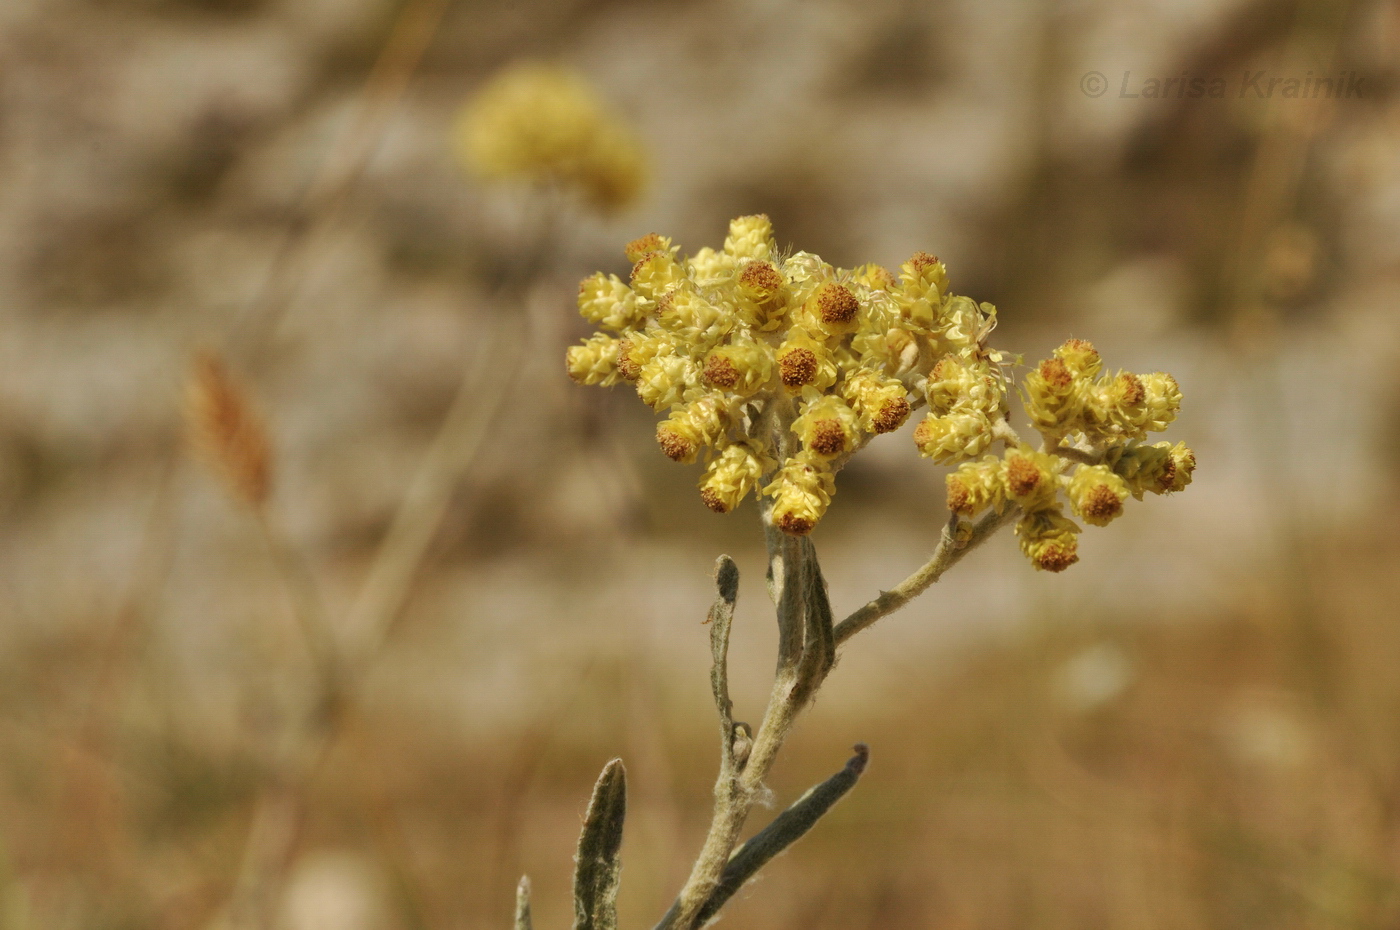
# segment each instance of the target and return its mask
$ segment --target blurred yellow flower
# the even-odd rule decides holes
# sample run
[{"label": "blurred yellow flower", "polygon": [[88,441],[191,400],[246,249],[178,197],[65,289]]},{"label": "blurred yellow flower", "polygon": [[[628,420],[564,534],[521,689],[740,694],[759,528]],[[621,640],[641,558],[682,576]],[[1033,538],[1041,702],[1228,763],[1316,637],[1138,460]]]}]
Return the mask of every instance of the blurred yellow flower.
[{"label": "blurred yellow flower", "polygon": [[457,131],[457,150],[466,167],[485,180],[555,184],[573,191],[604,212],[623,209],[636,202],[646,185],[647,156],[639,140],[625,121],[605,104],[581,76],[563,67],[541,63],[523,63],[509,67],[493,78],[462,110]]}]

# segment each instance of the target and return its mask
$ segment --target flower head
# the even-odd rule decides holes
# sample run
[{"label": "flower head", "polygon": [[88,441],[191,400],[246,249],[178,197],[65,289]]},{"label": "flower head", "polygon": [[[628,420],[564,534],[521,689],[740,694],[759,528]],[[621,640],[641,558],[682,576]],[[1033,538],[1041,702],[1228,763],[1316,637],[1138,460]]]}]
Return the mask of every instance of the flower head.
[{"label": "flower head", "polygon": [[[632,383],[643,402],[668,415],[657,427],[658,445],[677,463],[706,462],[699,490],[706,507],[728,513],[751,491],[759,493],[772,524],[794,536],[812,532],[832,502],[837,472],[875,436],[898,429],[920,405],[929,409],[912,434],[918,451],[940,463],[960,466],[946,480],[948,507],[960,518],[1017,510],[1022,549],[1038,568],[1058,572],[1076,561],[1078,526],[1062,514],[1061,493],[1085,522],[1102,526],[1120,514],[1126,496],[1179,490],[1188,484],[1196,461],[1185,445],[1143,445],[1140,437],[1173,421],[1181,394],[1170,375],[1101,374],[1100,354],[1084,340],[1068,340],[1027,376],[1021,390],[1032,422],[1048,440],[1039,452],[1019,441],[1007,422],[1010,387],[1004,370],[1007,356],[985,344],[995,322],[995,307],[951,293],[946,267],[932,255],[919,251],[894,274],[875,264],[839,270],[811,253],[778,249],[768,217],[754,214],[733,220],[722,246],[684,256],[669,238],[653,233],[628,242],[629,282],[599,272],[580,285],[579,312],[603,330],[568,351],[569,375],[584,384]],[[984,454],[999,440],[1007,447],[1001,456]]]}]

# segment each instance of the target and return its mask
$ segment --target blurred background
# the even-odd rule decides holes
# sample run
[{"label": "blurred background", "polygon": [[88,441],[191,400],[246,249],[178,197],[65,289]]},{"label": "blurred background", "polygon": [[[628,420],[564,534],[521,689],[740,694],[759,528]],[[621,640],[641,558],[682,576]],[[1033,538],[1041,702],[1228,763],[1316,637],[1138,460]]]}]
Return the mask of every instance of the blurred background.
[{"label": "blurred background", "polygon": [[[618,2],[594,0],[3,0],[0,29],[0,923],[7,928],[480,928],[509,926],[515,880],[533,877],[537,927],[566,926],[573,847],[590,787],[604,761],[624,757],[631,791],[620,908],[624,927],[651,927],[681,884],[708,822],[716,757],[704,620],[716,555],[733,554],[745,575],[731,653],[737,718],[758,719],[776,651],[754,505],[719,518],[694,493],[698,473],[656,453],[651,413],[624,389],[581,388],[563,374],[562,349],[591,330],[573,311],[576,281],[596,269],[626,274],[622,242],[658,230],[689,251],[720,244],[731,216],[768,212],[779,239],[844,267],[932,250],[948,263],[954,290],[1001,308],[994,344],[1035,361],[1069,335],[1093,339],[1110,367],[1173,372],[1186,402],[1168,436],[1197,450],[1196,483],[1083,535],[1080,564],[1061,576],[1033,573],[1008,534],[993,539],[923,598],[854,639],[769,780],[780,806],[842,765],[855,741],[870,743],[873,763],[855,793],[729,907],[725,926],[764,928],[1392,928],[1400,925],[1400,482],[1400,4],[1392,0],[950,0]],[[649,183],[637,200],[605,215],[567,196],[483,181],[462,169],[454,141],[460,108],[499,69],[524,59],[560,62],[580,72],[648,149]],[[922,564],[944,523],[942,470],[917,455],[906,432],[880,439],[842,474],[835,506],[815,534],[839,616]],[[272,496],[255,514],[190,455],[180,410],[191,357],[217,351],[271,434]],[[386,596],[354,685],[328,696],[296,619],[314,606],[347,637],[409,487],[437,501],[400,597]],[[1332,92],[1288,94],[1293,79],[1336,78]],[[1221,96],[1190,96],[1192,78],[1223,82]],[[445,418],[461,441],[440,450]]]}]

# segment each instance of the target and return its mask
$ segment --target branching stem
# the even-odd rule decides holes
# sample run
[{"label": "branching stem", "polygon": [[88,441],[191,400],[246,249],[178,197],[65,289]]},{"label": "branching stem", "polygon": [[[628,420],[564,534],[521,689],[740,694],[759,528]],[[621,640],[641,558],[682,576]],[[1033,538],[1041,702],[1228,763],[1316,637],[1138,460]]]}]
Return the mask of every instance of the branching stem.
[{"label": "branching stem", "polygon": [[906,579],[855,611],[835,626],[835,639],[839,645],[885,616],[899,609],[939,580],[945,572],[1001,528],[1014,520],[1020,513],[1019,507],[1009,506],[1000,513],[992,512],[973,525],[970,534],[961,543],[957,537],[954,521],[950,521],[943,531],[938,545],[929,560]]}]

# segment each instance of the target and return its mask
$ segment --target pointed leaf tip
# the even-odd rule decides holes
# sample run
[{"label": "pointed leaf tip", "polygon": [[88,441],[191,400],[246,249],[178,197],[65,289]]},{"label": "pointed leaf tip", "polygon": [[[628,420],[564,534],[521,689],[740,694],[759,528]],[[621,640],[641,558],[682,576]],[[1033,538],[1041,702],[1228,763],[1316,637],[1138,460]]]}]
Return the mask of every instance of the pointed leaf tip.
[{"label": "pointed leaf tip", "polygon": [[586,813],[577,851],[574,888],[575,906],[575,930],[616,930],[616,898],[621,866],[619,855],[626,812],[626,774],[621,759],[614,759],[605,766],[596,784]]},{"label": "pointed leaf tip", "polygon": [[530,906],[531,884],[527,876],[522,876],[517,887],[514,926],[514,930],[533,930]]}]

